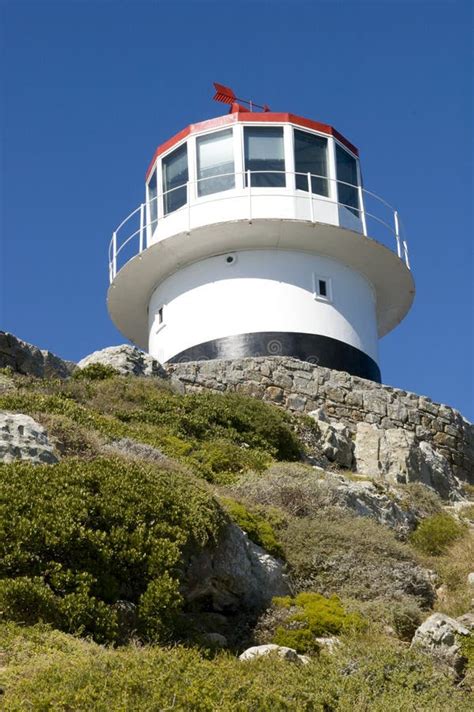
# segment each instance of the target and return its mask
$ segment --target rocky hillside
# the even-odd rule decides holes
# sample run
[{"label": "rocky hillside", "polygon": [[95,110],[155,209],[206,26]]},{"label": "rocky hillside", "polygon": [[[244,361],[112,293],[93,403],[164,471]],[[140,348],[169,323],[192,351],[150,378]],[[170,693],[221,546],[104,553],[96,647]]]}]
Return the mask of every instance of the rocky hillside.
[{"label": "rocky hillside", "polygon": [[0,340],[0,679],[5,710],[30,709],[106,710],[327,710],[471,710],[474,675],[474,506],[472,502],[472,426],[455,411],[421,397],[286,358],[179,364],[164,368],[150,357],[126,345],[94,353],[77,366],[2,332]]}]

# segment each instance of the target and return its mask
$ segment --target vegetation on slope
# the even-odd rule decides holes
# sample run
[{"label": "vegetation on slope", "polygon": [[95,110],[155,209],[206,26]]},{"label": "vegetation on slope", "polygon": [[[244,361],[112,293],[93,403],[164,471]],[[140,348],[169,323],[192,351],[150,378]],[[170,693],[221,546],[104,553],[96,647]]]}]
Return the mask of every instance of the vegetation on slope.
[{"label": "vegetation on slope", "polygon": [[356,634],[347,636],[332,655],[322,654],[313,658],[307,666],[297,666],[272,656],[243,663],[228,653],[220,653],[208,660],[195,649],[132,646],[116,650],[108,649],[41,627],[26,629],[4,624],[0,626],[0,640],[6,665],[0,678],[4,687],[3,709],[8,712],[24,709],[26,700],[30,710],[70,710],[76,712],[134,712],[139,709],[154,712],[169,709],[179,712],[218,712],[246,712],[253,710],[260,712],[341,712],[354,708],[361,712],[385,712],[396,709],[441,712],[450,709],[468,712],[470,702],[465,692],[454,687],[449,676],[436,668],[427,656],[403,649],[398,642],[374,635],[369,640]]},{"label": "vegetation on slope", "polygon": [[[432,606],[455,617],[469,610],[472,594],[466,583],[474,553],[473,530],[442,514],[440,500],[420,485],[406,488],[407,508],[416,505],[426,519],[406,544],[382,525],[339,508],[316,482],[324,473],[298,461],[304,451],[298,419],[262,402],[236,394],[177,394],[161,379],[116,376],[113,370],[93,367],[65,382],[14,377],[16,388],[0,395],[0,409],[27,413],[44,423],[62,459],[58,465],[41,466],[18,463],[0,466],[0,645],[4,652],[0,672],[5,710],[22,710],[26,699],[31,709],[107,710],[325,710],[420,710],[470,709],[467,691],[473,681],[471,640],[465,643],[471,667],[461,688],[454,687],[451,676],[426,656],[408,649],[407,643]],[[228,516],[256,543],[287,562],[295,593],[270,607],[244,642],[278,642],[311,654],[310,664],[300,667],[272,658],[245,663],[236,660],[235,651],[218,653],[193,646],[193,617],[201,613],[183,608],[180,582],[187,559],[215,539]],[[169,457],[154,463],[106,453],[106,444],[125,437],[158,449]],[[118,605],[123,599],[136,605],[136,642],[115,649],[109,646],[124,642]],[[314,642],[319,635],[338,635],[341,644],[329,655]],[[422,565],[436,572],[436,585],[445,591],[435,600],[431,583],[420,574]],[[223,619],[225,612],[207,611],[207,616]],[[92,637],[103,646],[67,634]],[[65,634],[36,622],[44,621]],[[175,644],[187,640],[187,648]]]},{"label": "vegetation on slope", "polygon": [[172,391],[167,383],[158,379],[143,379],[117,376],[104,379],[71,379],[67,381],[17,380],[18,390],[0,396],[0,409],[21,412],[37,417],[47,415],[56,417],[52,424],[57,426],[62,433],[70,428],[78,434],[78,428],[107,439],[129,437],[157,448],[191,467],[195,473],[211,481],[225,481],[242,472],[252,470],[261,471],[274,460],[298,460],[303,447],[294,431],[294,418],[282,411],[258,400],[236,394],[221,394],[208,393],[183,396]]}]

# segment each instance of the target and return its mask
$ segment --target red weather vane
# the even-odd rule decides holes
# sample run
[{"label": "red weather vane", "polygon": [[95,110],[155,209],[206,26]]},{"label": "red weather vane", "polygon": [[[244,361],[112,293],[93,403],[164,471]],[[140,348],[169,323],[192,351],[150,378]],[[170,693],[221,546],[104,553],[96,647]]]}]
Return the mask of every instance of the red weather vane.
[{"label": "red weather vane", "polygon": [[216,82],[213,83],[216,91],[213,97],[214,100],[223,103],[231,105],[236,102],[242,102],[248,105],[251,112],[255,106],[265,112],[271,111],[268,105],[259,105],[250,100],[246,100],[236,97],[232,89]]}]

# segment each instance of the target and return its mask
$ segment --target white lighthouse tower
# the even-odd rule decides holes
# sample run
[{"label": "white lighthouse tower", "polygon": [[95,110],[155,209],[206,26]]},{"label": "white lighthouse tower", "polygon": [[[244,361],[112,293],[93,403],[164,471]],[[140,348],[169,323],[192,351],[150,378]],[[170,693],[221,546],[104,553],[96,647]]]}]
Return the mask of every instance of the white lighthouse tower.
[{"label": "white lighthouse tower", "polygon": [[186,127],[157,148],[146,174],[146,199],[116,230],[110,244],[108,307],[114,323],[126,337],[164,363],[208,359],[272,355],[287,355],[380,382],[378,339],[392,330],[406,315],[414,298],[414,284],[408,260],[407,244],[401,234],[398,213],[385,201],[363,187],[358,149],[331,126],[289,113],[274,113],[266,107],[244,106],[229,88],[216,84],[216,99],[230,105],[230,113]]}]

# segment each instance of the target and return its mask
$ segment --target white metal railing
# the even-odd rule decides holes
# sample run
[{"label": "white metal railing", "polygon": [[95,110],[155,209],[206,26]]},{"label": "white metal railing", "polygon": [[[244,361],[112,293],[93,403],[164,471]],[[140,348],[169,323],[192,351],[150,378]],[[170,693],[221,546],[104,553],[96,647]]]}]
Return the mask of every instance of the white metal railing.
[{"label": "white metal railing", "polygon": [[[265,197],[273,197],[306,200],[309,207],[308,218],[311,222],[326,222],[319,213],[314,201],[346,209],[356,218],[349,227],[364,235],[378,240],[397,253],[398,257],[410,268],[407,243],[398,212],[380,196],[357,185],[320,175],[276,170],[249,171],[217,175],[187,182],[159,194],[149,201],[143,203],[125,218],[113,233],[109,246],[109,282],[113,281],[117,273],[119,260],[124,264],[132,257],[140,253],[148,246],[157,226],[178,213],[186,213],[186,231],[191,232],[193,210],[199,206],[224,200],[247,197],[248,203],[245,216],[251,223],[254,212],[255,201]],[[197,187],[207,182],[233,176],[235,186],[198,197]],[[187,192],[185,202],[176,209],[159,215],[159,206],[164,206],[166,196],[183,189]],[[283,185],[252,185],[252,179],[260,175],[284,177]],[[357,199],[350,204],[340,202],[338,198],[339,186],[352,188]],[[325,183],[328,196],[313,192],[313,178]],[[297,176],[303,176],[307,180],[305,189],[296,188],[295,184]],[[156,217],[151,215],[151,205],[156,203]],[[340,215],[336,221],[329,224],[342,225]],[[368,202],[376,208],[367,209]],[[387,234],[391,242],[387,246]],[[128,234],[123,235],[126,225]],[[130,249],[135,240],[136,246]],[[126,252],[131,253],[123,259]]]}]

